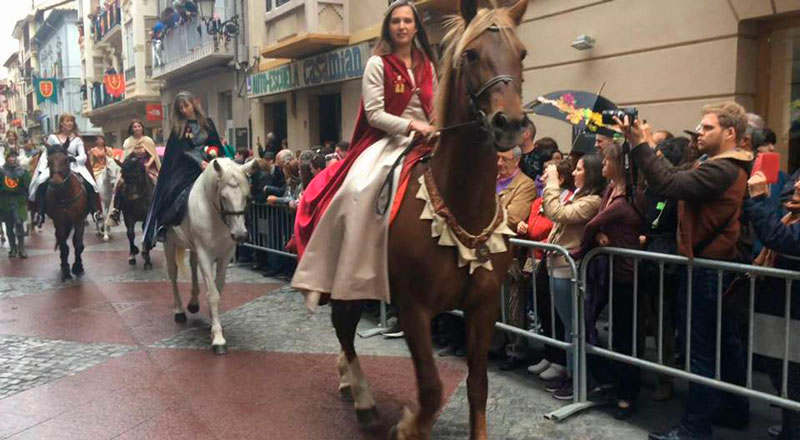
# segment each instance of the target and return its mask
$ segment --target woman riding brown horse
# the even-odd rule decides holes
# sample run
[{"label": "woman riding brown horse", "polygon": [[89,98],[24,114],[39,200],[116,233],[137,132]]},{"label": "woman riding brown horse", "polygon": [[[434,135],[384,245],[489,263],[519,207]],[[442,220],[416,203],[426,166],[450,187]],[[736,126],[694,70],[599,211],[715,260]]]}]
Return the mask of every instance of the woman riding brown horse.
[{"label": "woman riding brown horse", "polygon": [[67,243],[70,233],[74,234],[72,238],[75,258],[71,273],[77,276],[83,275],[84,271],[81,257],[84,247],[83,243],[84,221],[89,212],[89,200],[87,190],[77,174],[72,171],[70,165],[73,160],[61,146],[50,147],[47,153],[48,167],[50,171],[50,178],[45,197],[46,214],[51,218],[54,224],[57,243],[60,253],[62,282],[71,279],[69,261],[69,248]]},{"label": "woman riding brown horse", "polygon": [[[520,0],[510,8],[477,10],[477,0],[461,0],[460,16],[452,19],[445,41],[446,45],[435,119],[443,128],[432,159],[413,168],[398,211],[390,228],[388,246],[388,265],[391,295],[415,366],[419,396],[419,410],[406,411],[402,420],[391,430],[390,439],[430,439],[435,416],[442,404],[442,386],[432,354],[431,320],[437,314],[454,308],[465,312],[468,345],[468,388],[471,439],[486,439],[487,357],[494,322],[499,312],[500,287],[511,259],[507,237],[512,232],[504,226],[505,212],[500,208],[495,191],[497,152],[510,150],[518,143],[524,120],[521,98],[522,66],[525,50],[514,31],[527,8],[528,0]],[[350,390],[355,397],[357,414],[362,422],[372,419],[374,406],[353,345],[355,330],[361,315],[362,302],[333,300],[332,304],[334,325],[347,362],[339,362],[341,390]]]}]

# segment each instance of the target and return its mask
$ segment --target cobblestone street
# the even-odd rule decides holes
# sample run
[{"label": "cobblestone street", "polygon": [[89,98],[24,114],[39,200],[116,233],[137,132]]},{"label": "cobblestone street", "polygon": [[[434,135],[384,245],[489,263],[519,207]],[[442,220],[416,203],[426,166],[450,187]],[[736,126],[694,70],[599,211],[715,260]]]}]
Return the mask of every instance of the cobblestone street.
[{"label": "cobblestone street", "polygon": [[[113,438],[194,439],[383,439],[406,405],[412,405],[416,396],[412,366],[403,340],[358,339],[357,346],[381,413],[383,425],[372,431],[360,431],[349,403],[341,402],[336,391],[335,357],[338,347],[327,306],[312,316],[304,310],[299,295],[287,288],[284,281],[267,278],[244,267],[231,266],[222,305],[222,321],[230,352],[224,357],[212,356],[204,297],[201,292],[201,310],[182,325],[173,322],[170,289],[163,270],[163,253],[154,253],[155,270],[147,271],[127,264],[127,242],[120,233],[108,244],[88,234],[85,256],[87,276],[62,285],[58,280],[57,252],[53,252],[52,230],[33,233],[29,260],[8,260],[2,250],[0,291],[0,438],[27,439],[109,439]],[[602,410],[588,410],[559,424],[545,419],[543,415],[563,405],[544,391],[542,383],[523,372],[501,372],[494,366],[490,369],[489,428],[492,439],[644,439],[648,430],[667,427],[681,412],[678,399],[661,405],[647,401],[631,421],[619,422]],[[462,439],[468,437],[468,411],[465,362],[457,358],[440,358],[438,363],[446,393],[446,403],[433,430],[435,439]],[[766,438],[766,427],[777,419],[777,412],[761,409],[754,417],[749,435],[720,430],[717,438]],[[365,318],[361,330],[376,324]],[[188,300],[188,284],[181,285]]]}]

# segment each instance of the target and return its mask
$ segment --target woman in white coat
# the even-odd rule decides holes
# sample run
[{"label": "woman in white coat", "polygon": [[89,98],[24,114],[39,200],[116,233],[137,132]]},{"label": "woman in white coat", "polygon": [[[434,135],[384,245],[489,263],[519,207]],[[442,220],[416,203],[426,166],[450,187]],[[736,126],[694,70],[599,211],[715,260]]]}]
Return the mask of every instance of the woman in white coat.
[{"label": "woman in white coat", "polygon": [[62,145],[69,155],[75,159],[71,164],[71,170],[82,178],[85,187],[89,196],[89,208],[95,222],[102,221],[102,214],[99,210],[101,206],[98,187],[89,169],[86,165],[87,157],[83,141],[78,134],[75,117],[65,112],[59,118],[59,132],[50,135],[46,141],[45,150],[43,150],[29,188],[29,200],[36,203],[37,211],[33,223],[37,226],[41,226],[44,221],[46,191],[50,174],[47,157],[47,148]]}]

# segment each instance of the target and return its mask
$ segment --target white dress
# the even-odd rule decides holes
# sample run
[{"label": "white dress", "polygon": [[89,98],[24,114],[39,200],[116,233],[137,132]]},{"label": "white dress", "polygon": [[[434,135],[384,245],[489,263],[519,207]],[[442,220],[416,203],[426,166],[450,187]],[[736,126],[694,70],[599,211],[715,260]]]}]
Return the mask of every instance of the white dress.
[{"label": "white dress", "polygon": [[[333,198],[311,237],[293,278],[292,286],[301,290],[330,293],[333,299],[347,300],[364,299],[376,299],[389,302],[388,264],[387,260],[389,213],[382,215],[376,214],[376,203],[381,187],[393,164],[411,140],[406,133],[411,120],[428,121],[417,93],[413,95],[407,107],[399,117],[384,111],[384,70],[382,57],[373,56],[368,61],[362,82],[362,95],[366,117],[370,125],[387,133],[385,137],[365,149],[353,164],[339,190]],[[394,174],[396,190],[400,170]],[[414,80],[413,72],[409,69],[409,77]],[[437,85],[434,73],[434,91]]]},{"label": "white dress", "polygon": [[[100,193],[97,184],[86,165],[87,157],[83,141],[77,136],[71,140],[67,150],[68,154],[75,157],[75,161],[70,163],[70,167],[72,171],[78,174],[85,180],[92,185],[95,192]],[[49,178],[50,174],[47,157],[47,147],[60,145],[64,145],[55,134],[51,134],[47,139],[45,148],[42,152],[36,169],[34,172],[29,189],[29,200],[34,201],[38,187]]]}]

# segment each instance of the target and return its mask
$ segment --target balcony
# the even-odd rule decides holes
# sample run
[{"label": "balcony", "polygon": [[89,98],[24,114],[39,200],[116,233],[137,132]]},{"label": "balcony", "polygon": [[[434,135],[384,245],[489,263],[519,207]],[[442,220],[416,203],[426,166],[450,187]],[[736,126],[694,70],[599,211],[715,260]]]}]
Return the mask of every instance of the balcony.
[{"label": "balcony", "polygon": [[350,43],[349,28],[349,0],[291,0],[283,2],[277,2],[274,6],[268,1],[268,10],[265,14],[265,20],[267,24],[267,44],[261,49],[261,55],[266,58],[276,58],[299,59],[345,46]]},{"label": "balcony", "polygon": [[92,30],[93,38],[96,44],[101,45],[108,42],[113,38],[121,36],[121,8],[117,5],[114,7],[108,8],[98,16],[94,17],[92,25]]},{"label": "balcony", "polygon": [[98,82],[94,82],[91,89],[91,106],[92,110],[96,110],[112,104],[114,104],[123,100],[124,96],[117,98],[112,97],[111,95],[107,93],[102,83]]},{"label": "balcony", "polygon": [[218,65],[224,65],[231,61],[234,55],[234,46],[238,43],[236,38],[227,39],[221,34],[210,35],[206,26],[199,18],[195,17],[189,21],[167,31],[161,42],[159,56],[161,63],[152,67],[152,79],[165,80]]}]

